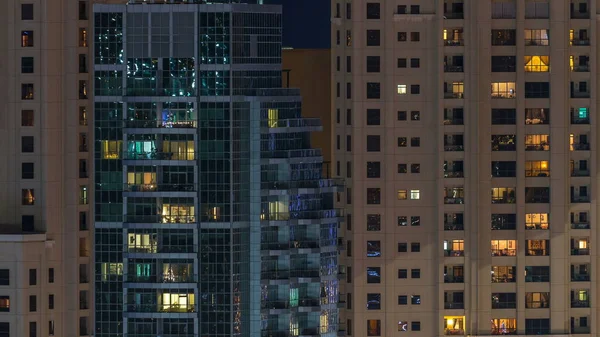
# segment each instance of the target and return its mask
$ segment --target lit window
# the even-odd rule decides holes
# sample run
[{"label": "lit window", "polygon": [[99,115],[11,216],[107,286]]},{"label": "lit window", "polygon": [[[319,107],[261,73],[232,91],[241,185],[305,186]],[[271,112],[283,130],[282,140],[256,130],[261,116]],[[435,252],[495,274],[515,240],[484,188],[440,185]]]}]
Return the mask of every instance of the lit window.
[{"label": "lit window", "polygon": [[105,262],[101,264],[101,280],[104,281],[108,281],[110,277],[111,281],[112,280],[111,276],[122,276],[123,274],[123,263],[109,263]]},{"label": "lit window", "polygon": [[516,240],[491,240],[491,248],[492,256],[516,256],[517,252],[516,245]]},{"label": "lit window", "polygon": [[79,46],[82,47],[87,47],[87,32],[86,28],[80,28],[79,31]]},{"label": "lit window", "polygon": [[10,300],[9,296],[0,296],[0,312],[9,312],[10,310]]},{"label": "lit window", "polygon": [[464,335],[464,316],[444,316],[444,331],[445,329],[444,335]]},{"label": "lit window", "polygon": [[525,176],[528,177],[546,177],[550,176],[550,171],[549,162],[547,161],[526,161],[525,164]]},{"label": "lit window", "polygon": [[407,190],[398,190],[397,195],[397,199],[400,200],[406,200],[407,198]]},{"label": "lit window", "polygon": [[122,145],[122,141],[115,141],[103,140],[101,150],[102,148],[102,159],[119,159],[120,157]]},{"label": "lit window", "polygon": [[491,98],[515,98],[516,94],[516,87],[515,82],[492,82],[491,85]]},{"label": "lit window", "polygon": [[540,56],[534,55],[536,56],[525,56],[525,72],[549,72],[550,61],[549,56]]},{"label": "lit window", "polygon": [[34,205],[35,202],[34,191],[33,189],[22,189],[22,205]]},{"label": "lit window", "polygon": [[410,193],[410,199],[413,200],[419,200],[420,198],[420,190],[411,190]]},{"label": "lit window", "polygon": [[525,151],[549,151],[550,145],[549,135],[543,134],[528,134],[525,138]]},{"label": "lit window", "polygon": [[268,124],[269,128],[276,128],[278,125],[278,119],[279,121],[278,113],[278,109],[268,109]]},{"label": "lit window", "polygon": [[34,45],[34,32],[32,31],[22,31],[21,34],[21,39],[22,47],[33,47]]},{"label": "lit window", "polygon": [[84,205],[88,204],[88,190],[87,186],[80,186],[80,202],[78,202],[82,205]]},{"label": "lit window", "polygon": [[400,94],[407,94],[407,85],[402,84],[397,86],[397,93]]},{"label": "lit window", "polygon": [[525,221],[526,229],[531,230],[546,230],[549,228],[548,215],[547,213],[527,213],[525,216]]},{"label": "lit window", "polygon": [[491,320],[492,330],[492,335],[499,335],[516,334],[516,318],[499,318]]}]

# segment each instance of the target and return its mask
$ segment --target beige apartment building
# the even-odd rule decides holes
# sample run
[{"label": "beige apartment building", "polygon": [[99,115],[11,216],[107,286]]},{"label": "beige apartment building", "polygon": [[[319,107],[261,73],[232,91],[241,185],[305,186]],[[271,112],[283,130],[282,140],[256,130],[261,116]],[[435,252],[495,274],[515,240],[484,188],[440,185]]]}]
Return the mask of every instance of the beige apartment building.
[{"label": "beige apartment building", "polygon": [[0,6],[0,170],[0,337],[68,336],[93,336],[91,323],[93,302],[90,220],[90,154],[92,150],[88,123],[91,58],[93,54],[90,48],[91,0],[2,0]]},{"label": "beige apartment building", "polygon": [[598,335],[598,233],[596,225],[598,211],[597,120],[597,21],[598,1],[588,0],[332,0],[332,106],[335,133],[333,158],[337,175],[347,178],[347,193],[338,196],[339,207],[345,207],[347,218],[342,233],[347,247],[339,263],[345,265],[340,291],[345,293],[346,307],[339,320],[346,325],[341,333],[352,336],[484,336],[509,334],[528,335]]}]

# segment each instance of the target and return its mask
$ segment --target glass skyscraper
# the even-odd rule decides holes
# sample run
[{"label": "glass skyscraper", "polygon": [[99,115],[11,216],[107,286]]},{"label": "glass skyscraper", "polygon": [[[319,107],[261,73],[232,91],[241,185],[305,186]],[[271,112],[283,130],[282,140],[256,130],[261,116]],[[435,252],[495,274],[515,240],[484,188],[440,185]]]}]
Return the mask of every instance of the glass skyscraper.
[{"label": "glass skyscraper", "polygon": [[127,336],[131,337],[304,336],[338,336],[338,251],[337,230],[343,214],[334,208],[333,195],[342,188],[340,182],[329,178],[320,150],[310,148],[310,132],[320,130],[320,121],[302,118],[300,91],[281,87],[281,8],[274,6],[213,1],[209,4],[180,1],[186,4],[163,4],[95,5],[94,10],[94,124],[95,330],[95,337]]}]

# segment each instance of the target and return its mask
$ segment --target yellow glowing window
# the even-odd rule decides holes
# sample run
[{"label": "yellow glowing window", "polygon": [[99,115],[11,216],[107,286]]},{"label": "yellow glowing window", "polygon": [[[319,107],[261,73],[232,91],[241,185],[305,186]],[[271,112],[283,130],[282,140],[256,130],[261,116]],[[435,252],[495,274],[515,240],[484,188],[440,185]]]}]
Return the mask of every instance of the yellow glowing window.
[{"label": "yellow glowing window", "polygon": [[575,66],[574,63],[575,63],[574,61],[574,57],[572,54],[569,58],[569,62],[570,70],[573,71]]},{"label": "yellow glowing window", "polygon": [[444,330],[445,330],[444,334],[447,335],[464,335],[465,320],[465,316],[444,316]]},{"label": "yellow glowing window", "polygon": [[448,31],[449,30],[445,29],[443,31],[443,40],[447,40],[448,38]]},{"label": "yellow glowing window", "polygon": [[123,263],[106,263],[106,262],[101,264],[101,276],[103,281],[107,281],[109,276],[118,276],[123,275]]},{"label": "yellow glowing window", "polygon": [[577,297],[579,301],[587,301],[588,299],[588,294],[587,290],[581,290],[577,291]]},{"label": "yellow glowing window", "polygon": [[270,128],[274,128],[277,127],[279,117],[278,116],[278,109],[268,109],[268,124]]},{"label": "yellow glowing window", "polygon": [[546,177],[550,176],[550,172],[549,163],[548,161],[526,161],[525,164],[525,176],[528,177]]},{"label": "yellow glowing window", "polygon": [[407,94],[407,85],[401,84],[399,85],[397,85],[397,93],[400,94]]},{"label": "yellow glowing window", "polygon": [[406,200],[408,196],[408,191],[406,190],[398,190],[397,193],[397,199],[400,200]]},{"label": "yellow glowing window", "polygon": [[195,160],[195,147],[193,141],[163,141],[163,152],[169,154],[169,158],[173,160]]},{"label": "yellow glowing window", "polygon": [[410,193],[410,199],[413,200],[419,200],[420,198],[420,190],[411,190]]},{"label": "yellow glowing window", "polygon": [[187,294],[183,294],[163,293],[162,296],[162,310],[166,311],[177,312],[190,312],[193,310],[195,303],[194,293]]},{"label": "yellow glowing window", "polygon": [[464,82],[453,82],[452,85],[452,92],[455,93],[463,94],[464,92]]},{"label": "yellow glowing window", "polygon": [[569,31],[569,37],[570,45],[574,44],[573,43],[574,38],[575,34],[573,29],[572,29],[570,30]]},{"label": "yellow glowing window", "polygon": [[0,312],[6,312],[10,311],[10,298],[7,296],[0,296]]},{"label": "yellow glowing window", "polygon": [[113,160],[115,159],[119,159],[122,147],[122,141],[115,141],[103,140],[102,143],[102,159],[109,159]]},{"label": "yellow glowing window", "polygon": [[581,249],[586,249],[588,248],[588,244],[587,240],[583,239],[579,240],[578,241],[578,248]]},{"label": "yellow glowing window", "polygon": [[507,334],[514,334],[516,331],[516,318],[499,318],[497,319],[491,319],[491,326],[492,334],[496,335]]},{"label": "yellow glowing window", "polygon": [[516,246],[516,240],[491,240],[491,250],[493,256],[516,256],[517,251]]},{"label": "yellow glowing window", "polygon": [[549,72],[550,61],[549,56],[540,56],[534,55],[536,56],[525,56],[525,72]]},{"label": "yellow glowing window", "polygon": [[195,210],[195,206],[181,205],[177,205],[163,204],[162,211],[163,223],[187,223],[194,222]]},{"label": "yellow glowing window", "polygon": [[145,233],[128,233],[128,249],[130,250],[144,252],[152,253],[156,253],[157,249],[157,242],[155,234]]},{"label": "yellow glowing window", "polygon": [[131,185],[152,185],[156,184],[156,173],[154,172],[128,172],[127,175],[127,183]]},{"label": "yellow glowing window", "polygon": [[547,213],[529,213],[525,215],[525,219],[526,229],[537,229],[546,230],[549,228],[548,215]]}]

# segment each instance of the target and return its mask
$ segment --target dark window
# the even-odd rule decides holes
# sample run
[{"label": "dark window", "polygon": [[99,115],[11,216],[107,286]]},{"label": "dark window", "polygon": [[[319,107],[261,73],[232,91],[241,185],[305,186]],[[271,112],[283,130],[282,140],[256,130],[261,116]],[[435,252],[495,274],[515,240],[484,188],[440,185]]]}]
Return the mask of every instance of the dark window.
[{"label": "dark window", "polygon": [[411,298],[411,304],[414,305],[420,305],[421,303],[421,299],[420,295],[412,295]]},{"label": "dark window", "polygon": [[410,59],[411,67],[412,68],[420,68],[420,59],[418,58],[412,58]]},{"label": "dark window", "polygon": [[22,149],[21,152],[26,153],[30,153],[34,152],[34,137],[32,136],[22,136],[21,139],[22,139],[21,144]]},{"label": "dark window", "polygon": [[381,84],[378,82],[367,82],[367,99],[380,99],[381,95]]},{"label": "dark window", "polygon": [[54,283],[54,268],[49,268],[48,271],[48,282],[50,283]]},{"label": "dark window", "polygon": [[349,161],[348,160],[346,167],[347,165],[346,170],[346,174],[347,178],[351,178],[352,176],[352,163]]},{"label": "dark window", "polygon": [[550,203],[550,187],[525,187],[525,203]]},{"label": "dark window", "polygon": [[380,56],[367,56],[366,62],[367,68],[367,73],[376,73],[380,72]]},{"label": "dark window", "polygon": [[381,121],[380,118],[381,112],[380,114],[380,109],[367,109],[367,125],[380,125]]},{"label": "dark window", "polygon": [[492,303],[492,309],[516,309],[517,300],[516,293],[492,293],[491,299]]},{"label": "dark window", "polygon": [[420,137],[411,137],[411,147],[420,147]]},{"label": "dark window", "polygon": [[346,97],[347,99],[351,99],[352,97],[352,83],[348,82],[346,85]]},{"label": "dark window", "polygon": [[79,212],[79,230],[83,231],[88,230],[87,216],[87,212],[83,211],[81,212]]},{"label": "dark window", "polygon": [[339,108],[336,111],[336,122],[339,124],[341,121],[341,112]]},{"label": "dark window", "polygon": [[516,43],[516,29],[502,29],[500,30],[492,30],[491,38],[491,42],[493,46],[514,46]]},{"label": "dark window", "polygon": [[34,177],[34,163],[22,163],[22,179],[33,179]]},{"label": "dark window", "polygon": [[398,137],[397,140],[397,146],[400,147],[406,147],[407,145],[407,138],[405,137]]},{"label": "dark window", "polygon": [[516,177],[516,161],[492,161],[491,165],[492,177]]},{"label": "dark window", "polygon": [[341,67],[340,62],[341,64],[340,56],[337,56],[336,59],[336,70],[339,71],[340,71]]},{"label": "dark window", "polygon": [[29,269],[29,285],[36,285],[37,283],[37,270],[35,269]]},{"label": "dark window", "polygon": [[33,20],[34,18],[34,9],[33,4],[22,4],[21,7],[21,20]]},{"label": "dark window", "polygon": [[398,305],[407,305],[408,303],[408,296],[406,295],[399,295],[398,298]]},{"label": "dark window", "polygon": [[411,216],[411,226],[420,226],[420,216]]},{"label": "dark window", "polygon": [[525,335],[546,335],[550,334],[550,319],[525,319]]},{"label": "dark window", "polygon": [[34,126],[34,111],[32,110],[22,110],[21,113],[21,126]]},{"label": "dark window", "polygon": [[367,178],[380,178],[381,172],[381,166],[380,162],[367,162]]},{"label": "dark window", "polygon": [[351,73],[352,71],[352,65],[351,56],[347,56],[346,59],[346,71],[347,73]]},{"label": "dark window", "polygon": [[346,125],[352,125],[352,111],[351,109],[347,109],[346,114]]},{"label": "dark window", "polygon": [[420,278],[420,269],[411,269],[411,278],[415,278],[416,279]]},{"label": "dark window", "polygon": [[401,42],[407,41],[407,33],[405,32],[398,32],[397,35],[397,39],[400,43]]},{"label": "dark window", "polygon": [[398,173],[406,173],[408,172],[407,168],[407,164],[398,164]]},{"label": "dark window", "polygon": [[550,86],[549,82],[525,82],[525,98],[549,98]]},{"label": "dark window", "polygon": [[32,312],[36,312],[37,310],[37,299],[35,295],[31,295],[30,297],[29,295],[29,311]]},{"label": "dark window", "polygon": [[407,66],[407,59],[405,58],[398,58],[397,61],[397,67],[400,68],[406,68]]},{"label": "dark window", "polygon": [[411,94],[420,94],[420,85],[411,85],[410,88]]},{"label": "dark window", "polygon": [[379,152],[380,150],[380,136],[378,135],[367,135],[367,152]]},{"label": "dark window", "polygon": [[516,72],[516,56],[492,56],[491,63],[492,72]]},{"label": "dark window", "polygon": [[411,32],[411,41],[417,42],[415,41],[420,41],[420,32]]},{"label": "dark window", "polygon": [[21,73],[34,73],[34,58],[32,57],[22,57],[21,60]]},{"label": "dark window", "polygon": [[411,243],[411,252],[420,252],[420,243],[416,242],[418,243]]},{"label": "dark window", "polygon": [[10,274],[9,269],[0,269],[0,286],[9,285],[10,285]]},{"label": "dark window", "polygon": [[367,19],[380,19],[380,4],[378,3],[367,3]]},{"label": "dark window", "polygon": [[375,241],[367,241],[367,257],[380,257],[381,255],[381,242],[377,240]]},{"label": "dark window", "polygon": [[33,100],[34,98],[34,85],[31,83],[25,83],[21,85],[22,89],[22,100]]},{"label": "dark window", "polygon": [[420,14],[420,6],[418,5],[411,5],[410,8],[410,13],[413,14]]},{"label": "dark window", "polygon": [[341,148],[341,137],[342,136],[338,135],[336,137],[336,144],[337,150],[340,150]]},{"label": "dark window", "polygon": [[87,5],[87,1],[79,1],[79,20],[88,20],[88,14]]},{"label": "dark window", "polygon": [[37,323],[35,322],[29,322],[29,337],[37,337]]},{"label": "dark window", "polygon": [[367,296],[367,310],[380,310],[381,308],[381,294],[379,293],[368,293]]},{"label": "dark window", "polygon": [[416,163],[415,164],[411,164],[411,173],[420,173],[420,164]]},{"label": "dark window", "polygon": [[79,73],[86,73],[88,72],[87,61],[87,55],[85,54],[79,54]]},{"label": "dark window", "polygon": [[35,228],[34,217],[33,215],[22,215],[21,226],[22,224],[22,230],[25,232],[33,232]]},{"label": "dark window", "polygon": [[380,30],[367,30],[367,46],[380,46]]},{"label": "dark window", "polygon": [[492,151],[516,151],[516,135],[492,135],[491,138]]},{"label": "dark window", "polygon": [[346,19],[351,19],[352,17],[352,5],[351,3],[347,3],[346,6]]},{"label": "dark window", "polygon": [[401,279],[406,279],[408,274],[407,273],[407,269],[399,269],[398,272],[398,278]]},{"label": "dark window", "polygon": [[377,205],[381,204],[381,189],[379,188],[367,188],[367,204],[372,205]]},{"label": "dark window", "polygon": [[341,35],[339,30],[337,30],[336,33],[336,41],[337,45],[340,45],[341,41]]},{"label": "dark window", "polygon": [[421,329],[421,325],[420,321],[415,321],[411,322],[411,330],[414,331],[420,331]]},{"label": "dark window", "polygon": [[398,252],[407,252],[408,250],[408,244],[405,242],[401,243],[398,243]]},{"label": "dark window", "polygon": [[516,109],[492,109],[492,124],[495,125],[515,125],[516,123]]},{"label": "dark window", "polygon": [[380,231],[381,229],[381,215],[379,214],[367,214],[367,231]]},{"label": "dark window", "polygon": [[352,272],[352,268],[351,266],[347,266],[346,269],[347,274],[346,277],[346,282],[348,283],[352,283],[353,276]]},{"label": "dark window", "polygon": [[10,323],[6,322],[0,322],[0,337],[10,337]]},{"label": "dark window", "polygon": [[402,121],[406,121],[407,119],[407,112],[405,111],[398,111],[397,114],[397,120]]},{"label": "dark window", "polygon": [[414,121],[419,121],[420,119],[420,111],[411,111],[411,120]]},{"label": "dark window", "polygon": [[352,144],[351,135],[347,135],[346,138],[346,151],[350,152],[351,150],[352,152]]},{"label": "dark window", "polygon": [[367,283],[370,284],[377,284],[381,283],[381,268],[379,267],[367,267]]}]

